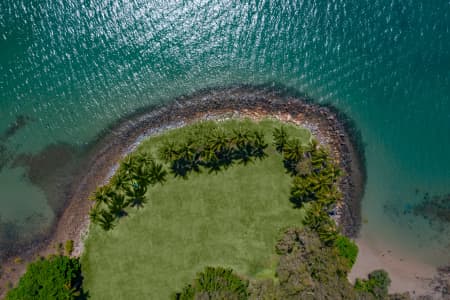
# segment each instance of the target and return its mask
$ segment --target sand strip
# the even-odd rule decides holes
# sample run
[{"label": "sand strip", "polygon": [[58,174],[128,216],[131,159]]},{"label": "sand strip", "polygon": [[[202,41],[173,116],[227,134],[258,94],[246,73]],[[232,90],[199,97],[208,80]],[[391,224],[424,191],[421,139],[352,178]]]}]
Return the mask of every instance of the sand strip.
[{"label": "sand strip", "polygon": [[397,293],[410,292],[411,296],[428,295],[433,296],[433,299],[443,299],[434,291],[433,280],[437,275],[437,271],[435,267],[430,265],[421,263],[413,259],[408,258],[404,253],[400,253],[390,249],[389,246],[376,243],[363,236],[355,240],[359,249],[358,258],[349,275],[350,282],[354,283],[356,278],[366,278],[371,271],[378,269],[383,269],[387,271],[391,279],[390,293]]}]

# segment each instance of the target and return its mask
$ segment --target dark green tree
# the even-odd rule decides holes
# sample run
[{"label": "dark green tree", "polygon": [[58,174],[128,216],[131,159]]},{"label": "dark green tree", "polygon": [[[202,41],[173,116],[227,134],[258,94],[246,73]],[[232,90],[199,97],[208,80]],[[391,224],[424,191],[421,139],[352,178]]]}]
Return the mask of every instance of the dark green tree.
[{"label": "dark green tree", "polygon": [[87,299],[87,294],[83,292],[82,284],[83,278],[82,278],[80,261],[76,258],[71,258],[64,256],[52,256],[47,259],[42,258],[28,265],[26,273],[21,278],[17,287],[8,292],[5,300],[58,300],[62,299],[66,300]]},{"label": "dark green tree", "polygon": [[375,270],[368,275],[368,279],[357,279],[354,286],[355,290],[369,293],[373,295],[377,299],[386,299],[388,294],[388,289],[390,285],[391,281],[387,272],[383,270]]},{"label": "dark green tree", "polygon": [[149,176],[150,180],[149,183],[152,184],[156,184],[158,183],[163,184],[166,180],[167,175],[167,171],[164,169],[163,165],[157,163],[153,161],[152,161],[149,166]]},{"label": "dark green tree", "polygon": [[323,242],[327,245],[332,245],[338,236],[338,231],[335,222],[330,217],[319,202],[311,202],[308,208],[307,208],[305,217],[303,221],[302,221],[304,225],[317,233],[322,242]]},{"label": "dark green tree", "polygon": [[207,141],[207,145],[208,145],[210,150],[215,154],[220,153],[224,151],[228,148],[229,148],[230,142],[224,130],[220,129],[217,129],[208,137]]},{"label": "dark green tree", "polygon": [[234,145],[233,150],[233,158],[242,164],[246,165],[251,161],[253,152],[253,148],[251,142],[251,133],[248,129],[244,128],[238,128],[240,129],[234,130],[230,140],[233,145]]},{"label": "dark green tree", "polygon": [[260,131],[255,130],[253,134],[252,142],[253,150],[252,156],[257,157],[255,158],[262,159],[264,158],[268,155],[264,152],[268,146],[269,145],[265,142],[264,135],[261,131]]},{"label": "dark green tree", "polygon": [[115,227],[115,223],[116,219],[115,218],[112,214],[105,210],[101,210],[99,214],[98,223],[101,227],[103,230],[107,231],[111,230]]},{"label": "dark green tree", "polygon": [[325,166],[329,161],[329,154],[327,150],[323,147],[319,146],[320,147],[315,147],[311,148],[310,155],[312,164],[315,169],[319,169]]},{"label": "dark green tree", "polygon": [[147,191],[147,187],[143,185],[136,184],[131,186],[126,190],[126,196],[128,197],[127,202],[128,200],[127,204],[131,206],[131,207],[142,208],[147,201],[145,197],[145,195]]},{"label": "dark green tree", "polygon": [[111,196],[111,201],[107,206],[109,210],[109,211],[115,218],[119,218],[123,217],[127,215],[125,209],[127,206],[127,202],[125,198],[125,195],[121,193],[123,192],[118,192]]},{"label": "dark green tree", "polygon": [[168,142],[164,142],[162,146],[160,147],[158,152],[159,156],[160,159],[167,163],[169,163],[177,159],[179,154],[179,148],[174,142],[170,141]]},{"label": "dark green tree", "polygon": [[313,176],[294,176],[291,187],[291,194],[290,201],[294,204],[296,208],[300,208],[303,204],[308,202],[317,200],[318,192],[321,187],[319,179]]},{"label": "dark green tree", "polygon": [[[356,294],[347,279],[346,266],[338,255],[335,249],[324,244],[315,231],[309,228],[288,228],[276,245],[276,251],[280,256],[279,262],[276,272],[278,279],[278,294],[282,294],[277,299],[289,300],[300,299],[337,299],[346,300],[351,299],[356,300]],[[263,297],[260,299],[267,299]]]},{"label": "dark green tree", "polygon": [[94,223],[96,223],[96,225],[99,221],[101,216],[100,213],[100,206],[97,202],[91,209],[89,213],[90,220]]},{"label": "dark green tree", "polygon": [[188,285],[180,292],[176,293],[172,298],[177,300],[204,299],[219,299],[242,300],[248,299],[249,296],[248,289],[249,282],[234,274],[232,269],[228,269],[221,267],[206,267],[203,272],[198,273],[193,283]]},{"label": "dark green tree", "polygon": [[297,167],[298,165],[304,157],[305,155],[305,150],[300,140],[298,139],[291,139],[287,141],[288,142],[284,145],[283,152],[283,163],[286,170],[292,175],[296,175],[297,173]]},{"label": "dark green tree", "polygon": [[299,139],[290,139],[287,143],[284,148],[284,157],[288,160],[289,160],[293,161],[297,163],[298,162],[304,157],[305,151],[304,147]]},{"label": "dark green tree", "polygon": [[181,177],[187,179],[188,174],[193,171],[200,172],[200,153],[197,149],[193,140],[189,140],[184,142],[180,145],[177,158],[171,162],[171,170],[173,174],[177,177]]},{"label": "dark green tree", "polygon": [[131,174],[123,169],[124,168],[119,168],[119,169],[116,173],[111,179],[110,184],[116,189],[120,189],[127,188],[129,185],[132,179]]},{"label": "dark green tree", "polygon": [[120,165],[119,172],[121,172],[123,177],[131,179],[133,175],[133,171],[134,169],[137,165],[137,163],[135,155],[131,154],[129,155],[128,155],[122,160]]},{"label": "dark green tree", "polygon": [[273,132],[274,144],[275,147],[277,151],[281,153],[283,152],[288,140],[288,135],[285,126],[281,126],[280,128],[275,128]]},{"label": "dark green tree", "polygon": [[110,203],[111,197],[114,193],[113,189],[109,185],[106,185],[98,187],[90,198],[92,200],[100,204],[106,204]]}]

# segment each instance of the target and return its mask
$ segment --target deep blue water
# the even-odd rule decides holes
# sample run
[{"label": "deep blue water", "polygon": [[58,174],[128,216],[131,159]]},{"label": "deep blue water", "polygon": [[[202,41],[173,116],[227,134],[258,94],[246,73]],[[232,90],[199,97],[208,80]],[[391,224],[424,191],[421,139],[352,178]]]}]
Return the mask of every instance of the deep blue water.
[{"label": "deep blue water", "polygon": [[[407,251],[426,263],[439,264],[450,262],[450,236],[448,223],[433,217],[433,210],[424,219],[422,209],[414,210],[417,204],[426,203],[426,195],[439,196],[444,206],[450,206],[445,196],[450,193],[450,1],[377,0],[373,1],[209,1],[19,0],[0,0],[0,195],[0,242],[33,236],[51,223],[56,199],[49,200],[55,177],[46,177],[46,169],[56,169],[61,165],[51,160],[69,160],[73,149],[80,149],[116,120],[140,107],[169,101],[175,97],[204,88],[237,84],[282,84],[308,94],[319,102],[332,103],[353,118],[361,131],[366,145],[368,180],[363,205],[363,235]],[[21,224],[12,234],[11,224]]]}]

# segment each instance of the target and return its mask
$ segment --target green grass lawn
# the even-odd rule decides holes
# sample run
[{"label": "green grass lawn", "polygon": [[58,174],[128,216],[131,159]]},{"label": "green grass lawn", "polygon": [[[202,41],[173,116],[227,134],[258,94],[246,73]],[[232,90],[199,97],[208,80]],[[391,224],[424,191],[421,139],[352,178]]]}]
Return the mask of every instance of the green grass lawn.
[{"label": "green grass lawn", "polygon": [[[106,233],[97,226],[91,226],[82,258],[85,290],[89,291],[92,300],[103,299],[168,299],[172,293],[191,281],[195,274],[207,265],[231,267],[241,274],[258,278],[274,276],[274,272],[277,262],[274,247],[282,229],[292,225],[301,225],[303,211],[294,209],[288,199],[291,177],[285,173],[280,155],[270,146],[267,151],[269,155],[265,160],[253,162],[246,166],[233,164],[228,170],[215,174],[202,173],[190,175],[188,180],[175,178],[171,175],[165,184],[149,188],[148,195],[149,201],[142,210],[129,209],[130,215],[122,219],[114,230]],[[259,127],[264,131],[267,142],[272,143],[272,129],[281,123],[266,119],[258,124],[251,122],[226,121],[222,125],[232,129],[238,126]],[[143,142],[138,150],[154,151],[163,140],[176,138],[190,131],[190,127],[170,131],[163,135],[151,138]],[[291,126],[289,130],[306,142],[311,138],[309,131]]]}]

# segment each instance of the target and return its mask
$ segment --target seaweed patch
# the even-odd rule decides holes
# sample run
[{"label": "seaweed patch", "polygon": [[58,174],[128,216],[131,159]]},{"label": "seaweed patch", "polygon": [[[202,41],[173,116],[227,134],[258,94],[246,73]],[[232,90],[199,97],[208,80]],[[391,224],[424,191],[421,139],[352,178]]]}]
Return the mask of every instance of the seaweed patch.
[{"label": "seaweed patch", "polygon": [[16,134],[17,132],[26,126],[33,120],[31,117],[24,115],[17,115],[15,121],[10,124],[2,133],[0,136],[0,141],[5,141]]},{"label": "seaweed patch", "polygon": [[65,195],[67,187],[70,183],[72,178],[71,174],[75,166],[75,161],[78,151],[74,146],[66,143],[59,143],[49,145],[40,152],[36,154],[22,154],[16,157],[12,165],[14,167],[24,167],[26,171],[25,175],[30,182],[35,185],[40,187],[46,195],[47,201],[49,205],[56,214],[60,213],[66,199]]}]

